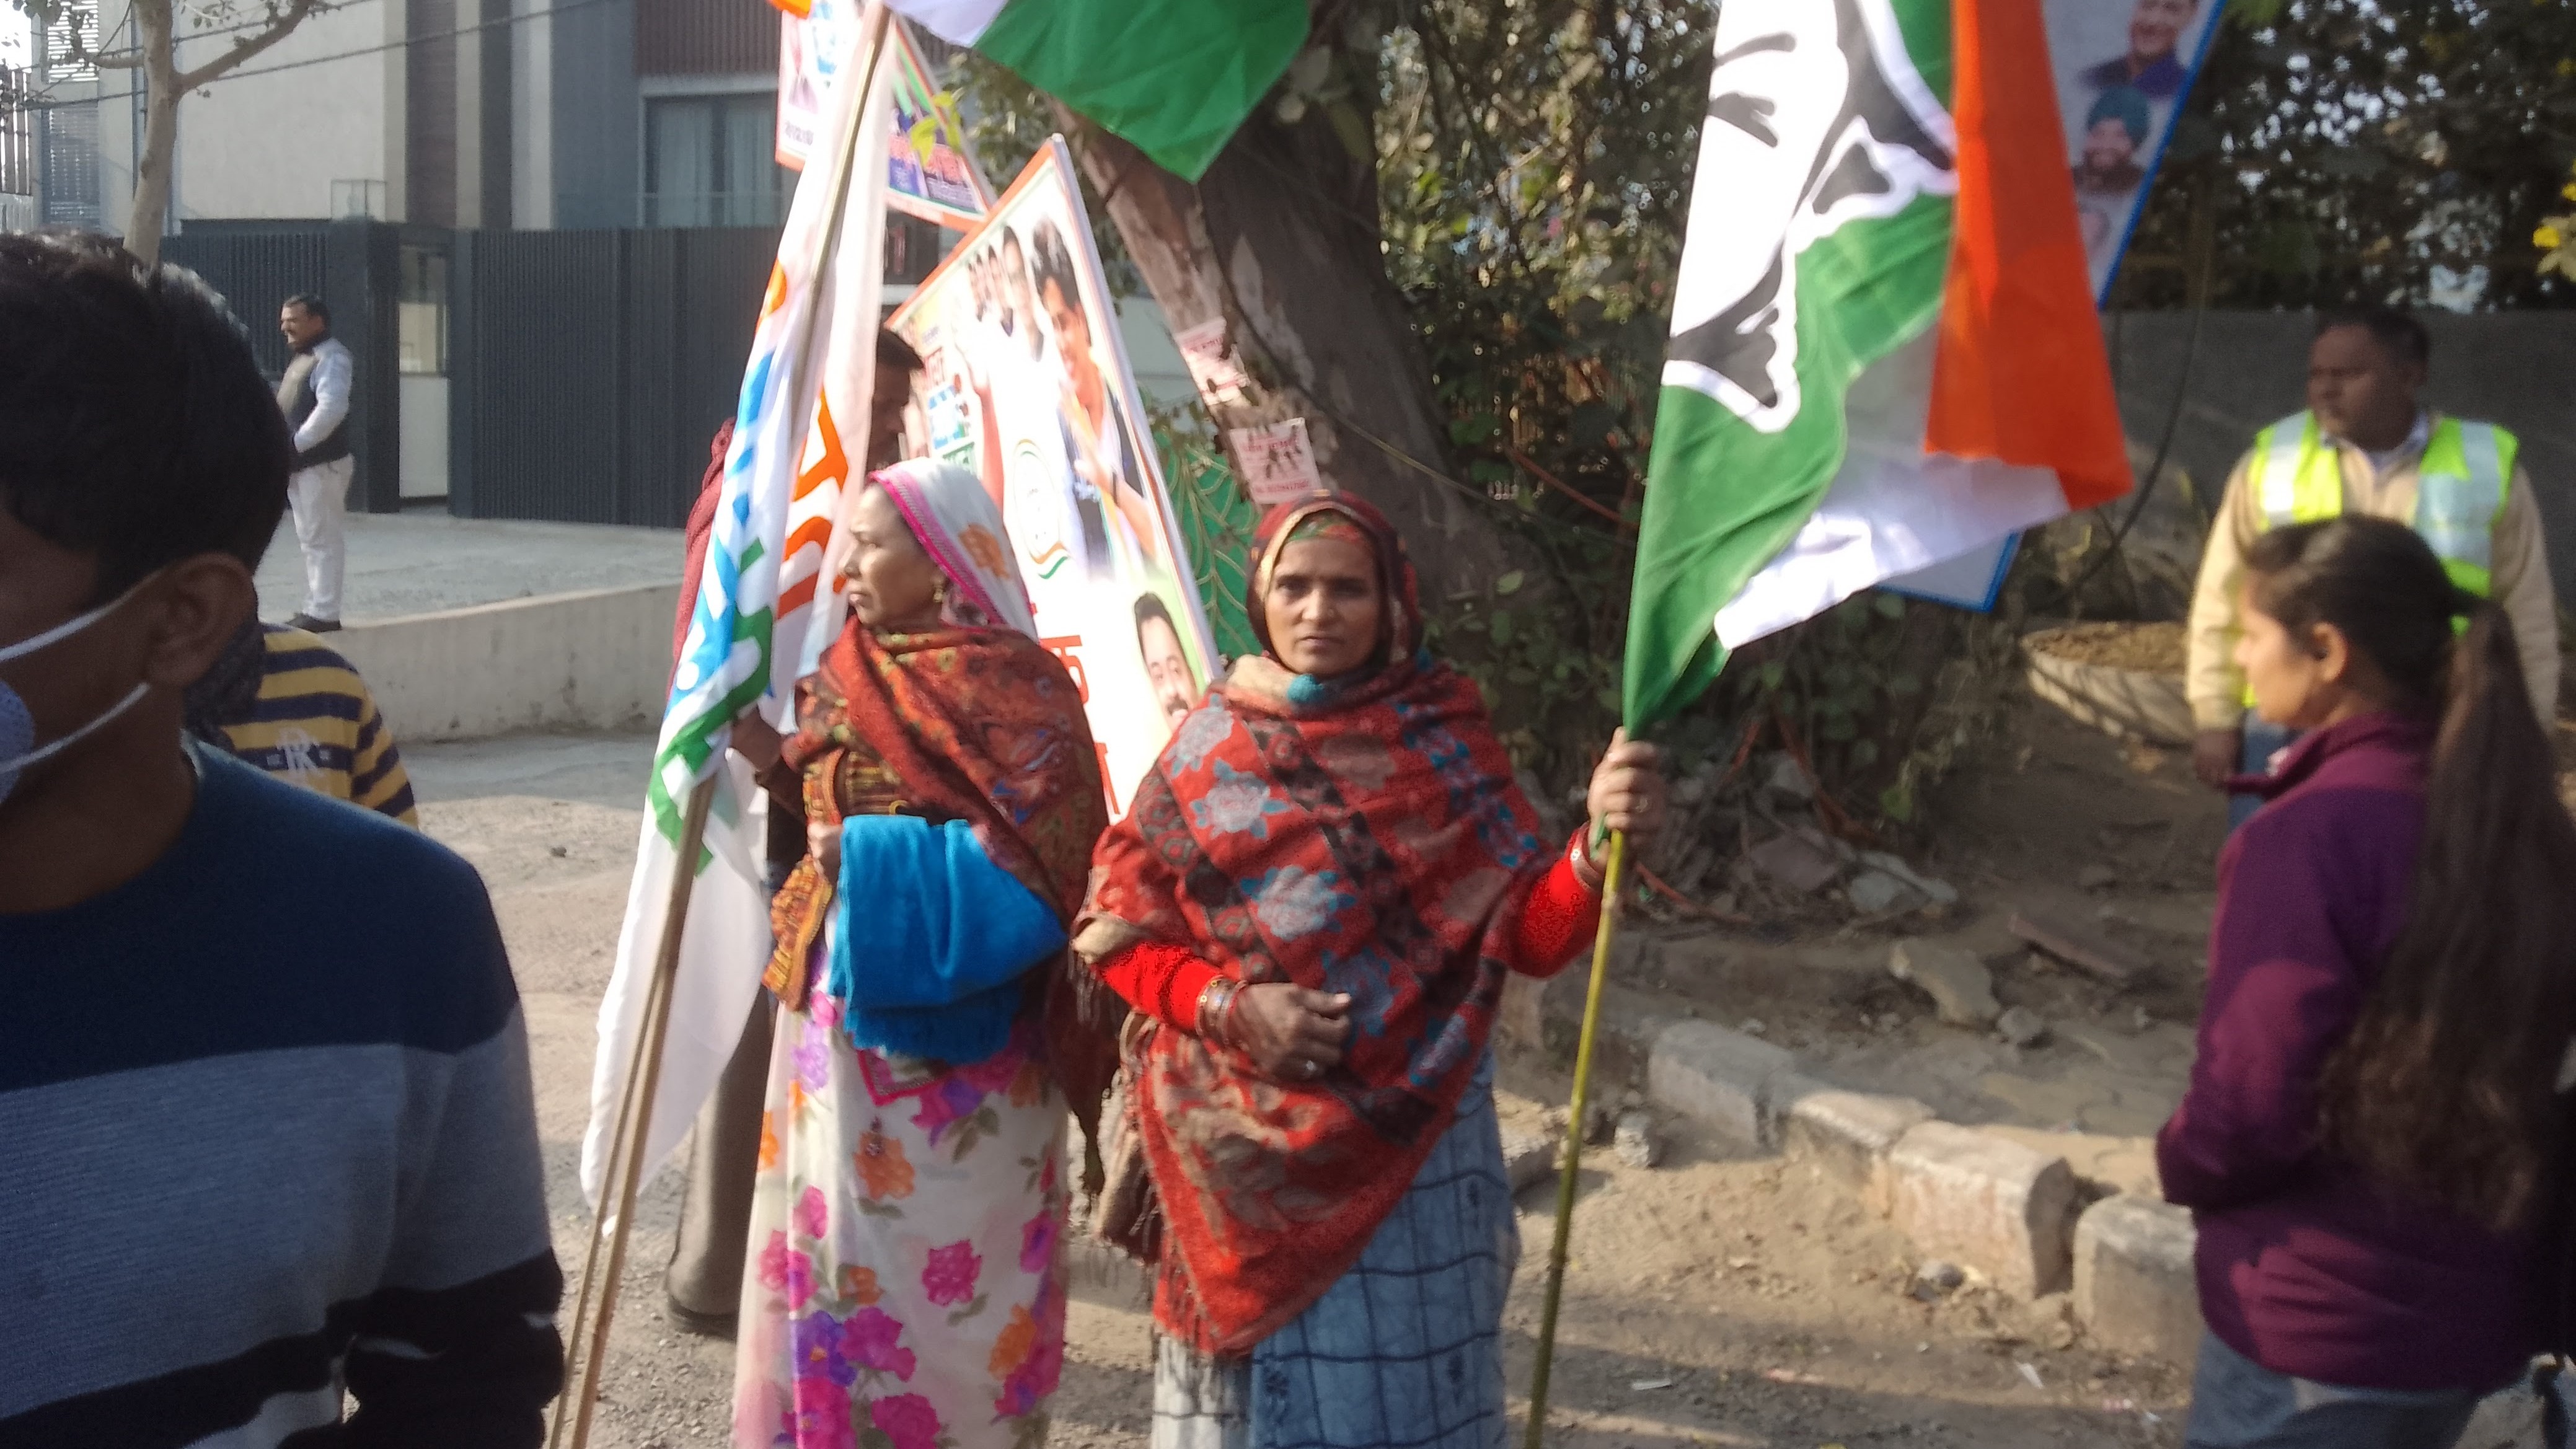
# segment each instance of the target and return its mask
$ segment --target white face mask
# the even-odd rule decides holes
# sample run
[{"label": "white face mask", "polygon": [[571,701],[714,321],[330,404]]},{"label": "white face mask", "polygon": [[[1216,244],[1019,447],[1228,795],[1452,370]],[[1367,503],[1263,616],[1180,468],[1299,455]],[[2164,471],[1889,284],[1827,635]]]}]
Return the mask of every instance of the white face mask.
[{"label": "white face mask", "polygon": [[[35,723],[23,698],[4,680],[0,680],[0,803],[5,803],[24,771],[52,757],[120,717],[149,692],[150,685],[138,682],[119,702],[85,724],[39,747],[35,743]],[[0,649],[0,663],[35,654],[82,631],[116,611],[157,574],[157,570],[113,600],[39,634]]]}]

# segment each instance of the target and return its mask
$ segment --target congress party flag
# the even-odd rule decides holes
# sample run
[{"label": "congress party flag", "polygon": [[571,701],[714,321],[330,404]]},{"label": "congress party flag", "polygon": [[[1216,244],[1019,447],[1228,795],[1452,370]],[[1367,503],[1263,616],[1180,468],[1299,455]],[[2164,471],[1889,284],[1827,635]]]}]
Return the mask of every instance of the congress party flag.
[{"label": "congress party flag", "polygon": [[971,47],[1125,140],[1173,173],[1195,182],[1303,46],[1308,30],[1308,0],[891,0],[893,10],[953,44]]},{"label": "congress party flag", "polygon": [[[595,1205],[615,1188],[604,1182],[677,872],[695,872],[672,990],[672,1008],[640,1161],[648,1178],[676,1148],[739,1042],[772,947],[765,875],[766,800],[746,762],[729,752],[732,722],[756,705],[773,726],[787,724],[796,688],[842,625],[840,595],[825,584],[825,556],[852,457],[865,457],[877,320],[882,312],[885,166],[893,110],[888,65],[863,42],[852,72],[868,82],[836,89],[823,119],[820,146],[799,180],[755,329],[706,557],[653,760],[636,865],[611,980],[600,1009],[590,1122],[583,1145],[581,1186]],[[683,813],[694,787],[711,776],[717,784],[701,850],[682,860]],[[880,15],[862,24],[870,42],[884,33]]]},{"label": "congress party flag", "polygon": [[1815,615],[1862,589],[1966,556],[2008,534],[2127,492],[2130,477],[2087,271],[2039,6],[2032,0],[1727,0],[1716,25],[1716,59],[1649,468],[1624,681],[1626,720],[1641,727],[1679,708],[1715,677],[1729,650]]}]

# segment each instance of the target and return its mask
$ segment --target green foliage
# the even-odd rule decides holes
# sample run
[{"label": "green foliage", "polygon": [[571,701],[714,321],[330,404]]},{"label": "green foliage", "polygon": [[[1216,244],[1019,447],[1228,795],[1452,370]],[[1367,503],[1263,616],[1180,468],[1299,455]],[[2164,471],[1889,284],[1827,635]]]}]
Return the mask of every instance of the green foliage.
[{"label": "green foliage", "polygon": [[1153,437],[1162,462],[1170,496],[1194,564],[1194,583],[1221,653],[1232,659],[1257,651],[1244,604],[1251,546],[1261,515],[1220,452],[1204,436],[1204,422],[1187,416],[1174,417],[1159,411],[1152,421]]},{"label": "green foliage", "polygon": [[2121,298],[2129,305],[2182,306],[2193,197],[2207,193],[2215,239],[2212,305],[2224,307],[2302,307],[2360,300],[2523,307],[2576,305],[2576,279],[2546,275],[2530,245],[2576,152],[2576,6],[2559,0],[2235,0],[2175,133],[2124,270]]},{"label": "green foliage", "polygon": [[[2535,232],[2532,242],[2544,253],[2537,266],[2543,276],[2553,272],[2564,278],[2576,282],[2576,214],[2546,216]],[[2576,165],[2570,168],[2570,180],[2561,187],[2560,196],[2571,202],[2576,202]]]}]

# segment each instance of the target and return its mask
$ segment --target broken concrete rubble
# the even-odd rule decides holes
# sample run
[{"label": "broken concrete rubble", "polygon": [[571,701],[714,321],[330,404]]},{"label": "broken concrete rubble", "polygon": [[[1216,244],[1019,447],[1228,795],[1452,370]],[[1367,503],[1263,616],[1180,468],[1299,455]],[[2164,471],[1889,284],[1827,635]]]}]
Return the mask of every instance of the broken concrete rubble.
[{"label": "broken concrete rubble", "polygon": [[1895,978],[1917,987],[1933,1000],[1944,1023],[1978,1029],[1991,1026],[2003,1012],[1993,994],[1990,972],[1975,956],[1959,948],[1918,938],[1898,942],[1891,950],[1888,970]]},{"label": "broken concrete rubble", "polygon": [[1747,858],[1759,873],[1790,889],[1804,893],[1818,892],[1841,878],[1843,863],[1839,856],[1826,846],[1820,833],[1803,828],[1784,831],[1756,845],[1747,852]]},{"label": "broken concrete rubble", "polygon": [[2013,934],[2066,964],[2114,986],[2125,986],[2148,969],[2148,964],[2140,955],[2089,927],[2057,915],[2017,909],[2007,926]]}]

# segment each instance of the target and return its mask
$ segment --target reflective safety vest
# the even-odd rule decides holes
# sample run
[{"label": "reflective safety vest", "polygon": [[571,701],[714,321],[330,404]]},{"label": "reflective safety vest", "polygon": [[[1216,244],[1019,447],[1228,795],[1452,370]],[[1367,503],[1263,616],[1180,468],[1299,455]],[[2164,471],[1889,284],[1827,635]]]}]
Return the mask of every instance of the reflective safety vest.
[{"label": "reflective safety vest", "polygon": [[[2457,585],[2484,598],[2492,594],[2493,530],[2503,514],[2519,444],[2512,432],[2490,424],[2444,417],[2432,428],[2420,466],[2418,497],[2411,526],[2429,544]],[[2312,413],[2302,412],[2262,430],[2255,438],[2247,479],[2268,528],[2333,519],[2345,510],[2340,450],[2325,440]]]}]

